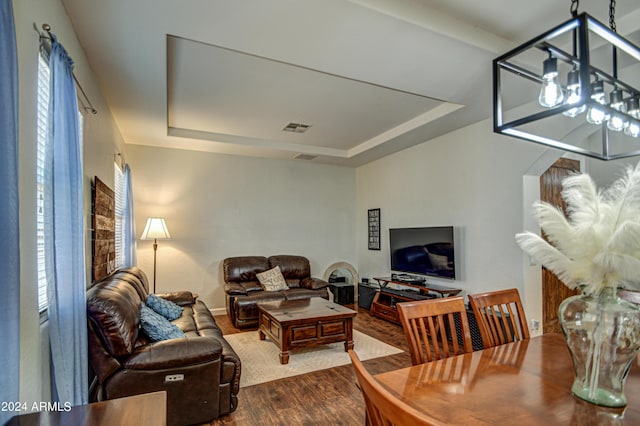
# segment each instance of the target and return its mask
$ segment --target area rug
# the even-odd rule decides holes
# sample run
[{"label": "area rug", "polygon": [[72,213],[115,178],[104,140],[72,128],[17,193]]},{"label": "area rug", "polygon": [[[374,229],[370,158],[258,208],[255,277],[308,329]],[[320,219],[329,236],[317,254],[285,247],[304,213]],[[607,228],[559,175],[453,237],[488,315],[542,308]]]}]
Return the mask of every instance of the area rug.
[{"label": "area rug", "polygon": [[[237,353],[242,363],[242,368],[240,386],[241,388],[275,380],[339,366],[349,364],[350,359],[344,348],[344,342],[337,343],[290,351],[289,363],[284,365],[280,364],[279,357],[279,347],[268,339],[260,341],[257,331],[225,335],[225,338]],[[355,330],[353,332],[355,350],[361,360],[371,359],[396,354],[404,351]]]}]

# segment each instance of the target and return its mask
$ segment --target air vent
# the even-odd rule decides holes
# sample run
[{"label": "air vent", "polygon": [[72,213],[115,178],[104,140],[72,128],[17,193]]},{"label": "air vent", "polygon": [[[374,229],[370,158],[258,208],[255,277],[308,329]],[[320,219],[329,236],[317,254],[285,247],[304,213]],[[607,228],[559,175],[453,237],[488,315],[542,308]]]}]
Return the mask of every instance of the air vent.
[{"label": "air vent", "polygon": [[310,124],[297,123],[289,122],[282,130],[284,131],[298,133],[303,133],[307,131],[311,126]]},{"label": "air vent", "polygon": [[294,158],[294,159],[305,160],[312,160],[318,157],[316,156],[318,155],[304,154],[300,153],[302,154],[297,154]]}]

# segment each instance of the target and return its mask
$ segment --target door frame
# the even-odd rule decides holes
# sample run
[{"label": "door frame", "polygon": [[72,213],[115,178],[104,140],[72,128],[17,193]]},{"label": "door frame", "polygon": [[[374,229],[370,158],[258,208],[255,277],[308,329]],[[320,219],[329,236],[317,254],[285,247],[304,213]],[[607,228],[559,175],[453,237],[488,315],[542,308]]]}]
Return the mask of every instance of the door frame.
[{"label": "door frame", "polygon": [[[522,230],[540,234],[540,227],[536,219],[532,214],[532,204],[540,199],[540,176],[561,157],[579,161],[581,172],[586,172],[586,161],[584,157],[555,150],[548,150],[533,162],[523,176]],[[542,301],[542,267],[526,253],[522,252],[523,278],[523,303],[526,316],[529,322],[531,336],[542,335],[543,306]],[[539,327],[535,330],[530,328],[533,320],[538,321]]]}]

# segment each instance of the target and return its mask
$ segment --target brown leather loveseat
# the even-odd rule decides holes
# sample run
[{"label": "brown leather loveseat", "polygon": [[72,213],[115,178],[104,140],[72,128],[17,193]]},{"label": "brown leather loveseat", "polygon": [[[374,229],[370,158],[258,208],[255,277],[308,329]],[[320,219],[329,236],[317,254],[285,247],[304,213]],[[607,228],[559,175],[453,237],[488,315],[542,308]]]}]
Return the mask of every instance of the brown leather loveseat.
[{"label": "brown leather loveseat", "polygon": [[90,390],[92,400],[97,401],[163,390],[167,392],[167,425],[180,425],[204,423],[236,410],[241,368],[240,359],[223,337],[208,307],[190,292],[184,291],[157,295],[183,307],[181,316],[171,322],[184,332],[185,337],[152,342],[140,328],[139,311],[148,294],[148,285],[146,276],[138,267],[118,271],[92,286],[87,293],[87,309],[89,340],[89,358],[95,377]]},{"label": "brown leather loveseat", "polygon": [[[256,256],[231,257],[223,260],[223,272],[225,284],[227,314],[235,328],[257,327],[258,323],[258,314],[257,303],[287,300],[306,299],[313,297],[329,298],[326,281],[311,277],[309,260],[303,256],[282,255],[268,257]],[[265,291],[255,275],[276,267],[279,266],[289,288],[284,290],[274,291]]]}]

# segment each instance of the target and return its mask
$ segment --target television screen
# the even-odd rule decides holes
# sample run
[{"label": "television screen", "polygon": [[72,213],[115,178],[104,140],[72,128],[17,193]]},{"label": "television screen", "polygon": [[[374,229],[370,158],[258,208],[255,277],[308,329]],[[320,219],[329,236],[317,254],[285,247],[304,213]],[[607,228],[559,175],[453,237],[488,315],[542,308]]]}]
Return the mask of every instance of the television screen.
[{"label": "television screen", "polygon": [[389,229],[390,242],[391,270],[396,271],[431,276],[455,280],[454,231],[454,226],[443,226],[441,227],[401,228]]}]

